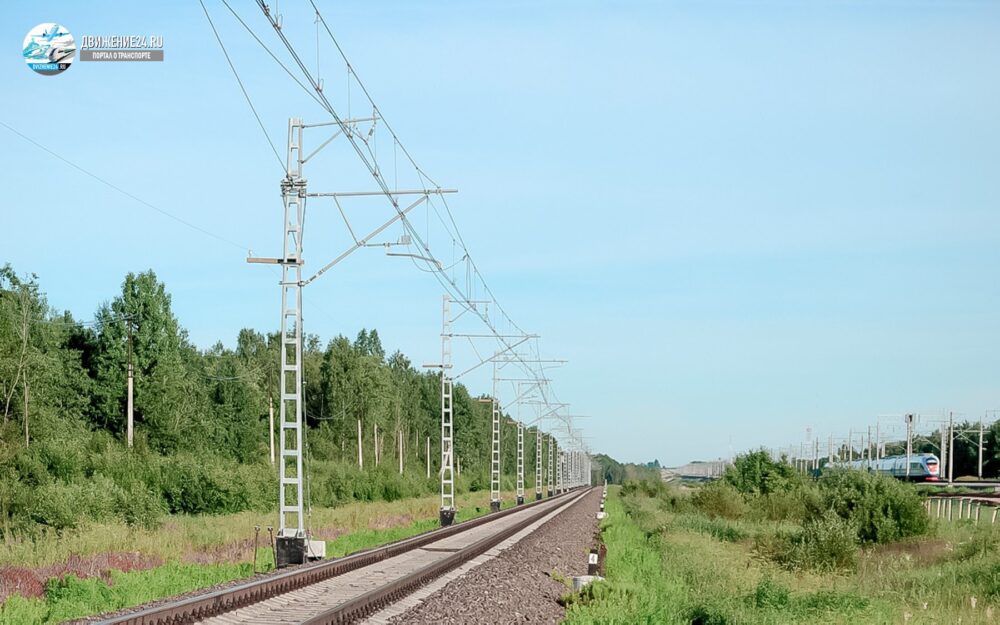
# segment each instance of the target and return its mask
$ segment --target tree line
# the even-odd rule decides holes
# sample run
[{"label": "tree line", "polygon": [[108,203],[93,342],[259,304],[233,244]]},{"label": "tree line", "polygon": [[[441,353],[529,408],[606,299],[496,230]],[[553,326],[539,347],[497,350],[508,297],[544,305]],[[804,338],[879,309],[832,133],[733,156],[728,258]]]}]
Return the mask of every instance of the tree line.
[{"label": "tree line", "polygon": [[[120,293],[98,307],[92,320],[76,320],[70,313],[52,310],[34,275],[21,276],[9,265],[0,268],[0,492],[0,533],[32,532],[41,527],[69,527],[86,520],[124,519],[133,523],[154,524],[166,513],[216,513],[275,507],[278,498],[269,445],[269,408],[278,421],[279,334],[240,329],[233,349],[219,342],[207,349],[197,348],[172,312],[170,294],[152,271],[127,274]],[[437,492],[440,449],[440,374],[418,371],[399,350],[387,355],[376,330],[361,329],[353,341],[341,335],[324,342],[314,334],[303,338],[304,397],[310,499],[313,505],[333,505],[355,499],[389,499]],[[490,408],[461,384],[454,385],[454,430],[459,490],[489,488]],[[510,416],[504,414],[501,445],[504,488],[513,488],[516,466],[516,429]],[[134,448],[125,448],[127,367],[131,361],[134,373]],[[534,489],[535,431],[525,428],[525,488]],[[430,478],[426,478],[428,440],[430,444]],[[401,452],[405,470],[398,472]],[[361,430],[359,467],[358,423]]]},{"label": "tree line", "polygon": [[603,453],[598,453],[591,457],[595,481],[601,482],[606,481],[610,484],[623,484],[627,481],[661,481],[660,467],[658,460],[648,463],[641,464],[629,463],[622,463]]}]

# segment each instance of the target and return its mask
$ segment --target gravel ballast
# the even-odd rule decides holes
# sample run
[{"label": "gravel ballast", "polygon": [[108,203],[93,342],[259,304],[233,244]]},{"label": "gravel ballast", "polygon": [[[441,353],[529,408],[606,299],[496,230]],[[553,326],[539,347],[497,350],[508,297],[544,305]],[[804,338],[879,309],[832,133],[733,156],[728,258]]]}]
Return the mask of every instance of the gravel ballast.
[{"label": "gravel ballast", "polygon": [[498,555],[452,581],[411,609],[392,618],[389,622],[395,624],[464,624],[529,623],[559,623],[563,617],[564,610],[557,600],[571,590],[566,583],[574,576],[587,574],[589,549],[594,546],[598,525],[596,518],[601,496],[601,489],[595,488],[576,504],[543,524],[530,534]]}]

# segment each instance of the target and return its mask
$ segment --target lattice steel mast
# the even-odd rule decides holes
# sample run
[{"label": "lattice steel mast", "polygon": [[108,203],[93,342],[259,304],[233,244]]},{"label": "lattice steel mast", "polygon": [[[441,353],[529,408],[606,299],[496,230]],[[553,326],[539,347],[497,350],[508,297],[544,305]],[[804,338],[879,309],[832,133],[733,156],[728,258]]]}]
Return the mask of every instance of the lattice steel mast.
[{"label": "lattice steel mast", "polygon": [[516,502],[519,506],[524,503],[524,427],[522,422],[518,419],[517,424],[517,473],[516,496]]},{"label": "lattice steel mast", "polygon": [[535,472],[535,499],[538,500],[542,499],[542,441],[543,441],[540,424],[536,424],[536,437]]},{"label": "lattice steel mast", "polygon": [[554,450],[556,445],[554,436],[550,433],[548,436],[548,448],[547,471],[546,479],[547,491],[547,496],[552,497],[554,493]]},{"label": "lattice steel mast", "polygon": [[493,361],[493,389],[491,405],[492,418],[491,423],[491,494],[490,507],[492,512],[498,512],[501,506],[500,495],[500,461],[500,423],[501,419],[499,402],[497,397],[498,383],[496,361]]},{"label": "lattice steel mast", "polygon": [[449,295],[443,295],[442,330],[441,393],[441,468],[440,472],[441,496],[439,517],[442,527],[453,524],[456,511],[454,501],[453,405],[453,382],[451,377],[452,359],[450,300]]},{"label": "lattice steel mast", "polygon": [[[306,182],[301,173],[302,124],[300,119],[292,118],[288,125],[286,176],[281,182],[284,217],[283,255],[279,262],[281,266],[281,351],[279,429],[280,462],[279,479],[279,539],[305,539],[303,499],[302,430],[302,277],[303,217],[306,200]],[[294,463],[293,474],[289,474],[289,462]],[[294,522],[289,524],[288,515],[294,515]],[[291,431],[294,442],[288,441]]]}]

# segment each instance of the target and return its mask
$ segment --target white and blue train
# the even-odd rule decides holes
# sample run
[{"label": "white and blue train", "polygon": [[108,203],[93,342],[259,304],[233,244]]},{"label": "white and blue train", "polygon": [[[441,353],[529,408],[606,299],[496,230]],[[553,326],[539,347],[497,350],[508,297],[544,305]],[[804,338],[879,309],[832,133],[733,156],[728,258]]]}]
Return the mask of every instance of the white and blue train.
[{"label": "white and blue train", "polygon": [[865,460],[858,460],[848,463],[848,466],[854,469],[880,473],[904,480],[917,481],[939,481],[939,460],[937,456],[931,453],[918,453],[909,455],[909,471],[907,475],[907,455],[890,456],[879,459]]}]

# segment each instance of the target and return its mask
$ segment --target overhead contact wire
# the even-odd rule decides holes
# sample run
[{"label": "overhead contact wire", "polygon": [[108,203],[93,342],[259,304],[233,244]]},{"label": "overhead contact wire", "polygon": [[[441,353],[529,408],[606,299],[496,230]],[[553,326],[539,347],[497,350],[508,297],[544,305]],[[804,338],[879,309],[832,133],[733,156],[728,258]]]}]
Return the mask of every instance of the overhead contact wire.
[{"label": "overhead contact wire", "polygon": [[229,55],[227,50],[203,1],[199,0],[200,4],[219,45],[231,70],[239,85],[240,89],[258,124],[272,150],[281,169],[285,170],[285,164],[278,152],[265,127],[238,72]]}]

